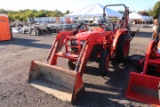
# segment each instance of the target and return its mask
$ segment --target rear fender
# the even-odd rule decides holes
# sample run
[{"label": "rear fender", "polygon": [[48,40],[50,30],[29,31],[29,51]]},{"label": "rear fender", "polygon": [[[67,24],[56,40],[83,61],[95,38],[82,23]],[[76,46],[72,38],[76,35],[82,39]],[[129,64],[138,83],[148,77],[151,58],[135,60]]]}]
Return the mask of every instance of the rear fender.
[{"label": "rear fender", "polygon": [[119,38],[121,34],[126,34],[127,31],[129,31],[125,28],[123,29],[118,29],[115,34],[114,37],[113,44],[112,48],[113,47],[111,55],[112,53],[112,56],[116,48],[118,41]]}]

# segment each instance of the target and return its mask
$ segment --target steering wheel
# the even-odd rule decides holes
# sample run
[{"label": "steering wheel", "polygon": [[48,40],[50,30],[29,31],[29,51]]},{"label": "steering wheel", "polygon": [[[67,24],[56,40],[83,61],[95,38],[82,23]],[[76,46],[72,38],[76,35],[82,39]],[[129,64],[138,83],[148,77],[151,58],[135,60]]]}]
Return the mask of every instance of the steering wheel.
[{"label": "steering wheel", "polygon": [[109,25],[110,24],[105,23],[101,23],[99,24],[100,28],[104,29],[106,31],[110,30]]},{"label": "steering wheel", "polygon": [[84,31],[88,31],[88,29],[87,24],[83,23],[79,24],[77,27],[77,31],[76,29],[77,32],[83,29],[80,29],[82,25],[84,29],[83,28]]},{"label": "steering wheel", "polygon": [[[88,31],[88,29],[87,24],[83,23],[80,23],[77,27],[75,32],[72,34],[74,35],[78,33],[79,32],[83,32]],[[82,25],[84,28],[85,29],[80,29],[81,27]]]},{"label": "steering wheel", "polygon": [[[102,28],[105,28],[109,26],[110,25],[105,23],[101,23],[98,25]],[[106,27],[103,27],[104,26]]]}]

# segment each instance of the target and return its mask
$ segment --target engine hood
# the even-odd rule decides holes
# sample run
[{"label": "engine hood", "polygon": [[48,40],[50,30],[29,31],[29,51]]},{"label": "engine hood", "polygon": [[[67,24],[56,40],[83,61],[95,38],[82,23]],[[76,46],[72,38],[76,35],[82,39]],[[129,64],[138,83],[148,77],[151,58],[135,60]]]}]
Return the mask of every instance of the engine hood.
[{"label": "engine hood", "polygon": [[94,33],[95,34],[97,32],[93,31],[89,31],[87,32],[83,32],[76,34],[76,37],[81,40],[87,40],[89,37],[90,36]]}]

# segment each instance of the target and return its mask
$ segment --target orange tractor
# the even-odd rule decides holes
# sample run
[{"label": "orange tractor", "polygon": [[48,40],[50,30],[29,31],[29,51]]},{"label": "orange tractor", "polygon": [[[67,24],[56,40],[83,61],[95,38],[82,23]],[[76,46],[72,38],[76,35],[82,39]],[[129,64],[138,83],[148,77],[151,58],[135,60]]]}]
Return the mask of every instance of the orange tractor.
[{"label": "orange tractor", "polygon": [[[159,14],[157,27],[155,39],[154,37],[147,49],[145,58],[140,58],[136,56],[135,58],[139,64],[139,68],[143,68],[143,71],[140,73],[131,72],[130,77],[130,78],[127,91],[126,93],[126,97],[131,99],[139,101],[150,104],[154,106],[160,106],[160,99],[159,101],[160,93],[160,89],[159,85],[160,81],[160,39],[159,35],[160,31],[160,14]],[[159,90],[159,95],[158,93]]]},{"label": "orange tractor", "polygon": [[[78,29],[83,25],[86,26],[85,24],[82,24],[78,27],[76,31],[64,31],[57,34],[56,38],[54,41],[49,54],[47,58],[48,63],[44,63],[37,61],[32,61],[30,69],[28,82],[33,86],[50,94],[52,94],[62,100],[72,102],[76,99],[80,92],[84,91],[84,84],[82,79],[83,73],[85,73],[86,64],[88,60],[97,61],[99,62],[99,66],[101,74],[106,74],[106,73],[108,69],[110,58],[115,56],[119,61],[125,60],[128,56],[130,48],[130,39],[134,36],[134,32],[130,35],[129,36],[128,17],[129,11],[127,7],[125,5],[121,4],[117,4],[115,5],[106,5],[104,8],[103,15],[105,22],[106,23],[100,24],[100,27],[96,28],[91,31],[82,31]],[[112,23],[107,23],[105,9],[109,6],[124,6],[125,10],[122,20],[122,21],[117,28],[109,27]],[[59,57],[68,59],[68,65],[70,69],[68,69],[62,68],[57,66],[57,60]]]}]

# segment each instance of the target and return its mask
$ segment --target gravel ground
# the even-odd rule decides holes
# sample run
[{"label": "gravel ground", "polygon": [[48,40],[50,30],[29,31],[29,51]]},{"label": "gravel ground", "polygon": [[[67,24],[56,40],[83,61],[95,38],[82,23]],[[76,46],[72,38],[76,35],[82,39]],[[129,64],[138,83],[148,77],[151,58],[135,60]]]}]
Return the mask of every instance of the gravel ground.
[{"label": "gravel ground", "polygon": [[[83,80],[85,84],[85,90],[83,94],[78,98],[76,102],[72,104],[67,102],[64,102],[56,98],[52,95],[47,94],[29,85],[27,81],[31,60],[45,61],[52,43],[56,35],[55,34],[51,35],[41,36],[31,36],[20,34],[13,34],[14,40],[8,41],[0,42],[0,88],[0,107],[62,107],[66,106],[66,107],[70,106],[97,107],[138,107],[143,106],[147,107],[149,105],[138,102],[125,98],[125,94],[130,74],[130,71],[138,71],[129,61],[122,63],[118,63],[113,58],[110,62],[109,71],[106,77],[102,77],[98,71],[98,64],[94,62],[87,64],[87,73],[83,75]],[[136,54],[144,55],[147,47],[149,45],[151,38],[151,28],[141,28],[139,34],[133,39],[131,43],[130,52],[129,56]],[[62,65],[67,61],[60,61],[60,65]]]}]

